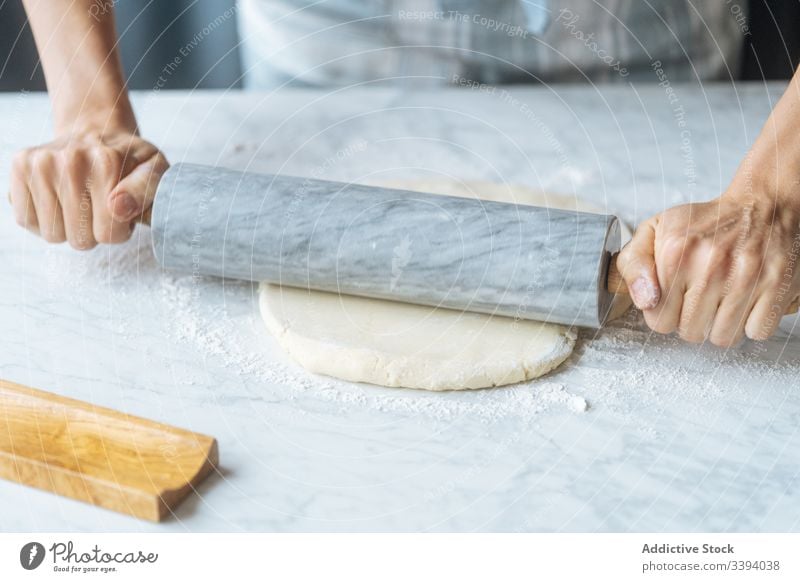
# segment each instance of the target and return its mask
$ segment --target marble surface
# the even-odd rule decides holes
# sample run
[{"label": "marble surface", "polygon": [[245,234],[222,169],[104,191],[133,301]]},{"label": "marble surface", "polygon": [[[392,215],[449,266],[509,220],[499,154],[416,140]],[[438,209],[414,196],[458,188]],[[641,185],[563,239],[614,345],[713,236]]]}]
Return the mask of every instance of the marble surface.
[{"label": "marble surface", "polygon": [[[800,340],[793,337],[794,319],[784,319],[780,336],[761,346],[749,342],[731,350],[692,346],[648,333],[634,312],[603,332],[582,331],[575,354],[557,371],[540,380],[508,388],[467,393],[432,394],[349,384],[310,376],[282,355],[259,321],[255,285],[162,274],[151,252],[149,229],[140,227],[130,244],[83,253],[45,244],[15,226],[9,208],[0,204],[0,377],[214,435],[219,439],[222,467],[167,523],[153,525],[7,482],[0,482],[0,531],[704,531],[795,531],[800,529]],[[490,180],[577,194],[633,222],[672,204],[713,197],[724,188],[782,88],[779,84],[693,87],[674,86],[680,111],[661,87],[458,90],[405,93],[388,89],[284,92],[279,94],[165,93],[135,96],[143,133],[162,146],[172,162],[185,161],[335,180],[371,181],[412,177]],[[11,152],[49,137],[48,103],[42,94],[0,95],[0,178],[5,183]]]},{"label": "marble surface", "polygon": [[404,191],[382,187],[293,176],[236,171],[218,166],[181,163],[173,165],[161,179],[150,224],[156,258],[165,269],[189,274],[268,282],[308,289],[528,319],[597,328],[604,322],[612,296],[604,288],[610,254],[620,251],[620,235],[615,216],[575,212],[533,206]]}]

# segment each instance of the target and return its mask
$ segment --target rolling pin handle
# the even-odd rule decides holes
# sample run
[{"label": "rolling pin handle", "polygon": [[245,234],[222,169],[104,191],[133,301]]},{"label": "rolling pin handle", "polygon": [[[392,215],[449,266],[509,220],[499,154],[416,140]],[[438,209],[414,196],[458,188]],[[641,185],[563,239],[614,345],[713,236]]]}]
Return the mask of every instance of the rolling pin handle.
[{"label": "rolling pin handle", "polygon": [[612,255],[609,264],[606,285],[606,289],[611,293],[617,295],[628,295],[628,287],[617,268],[616,261],[619,253]]},{"label": "rolling pin handle", "polygon": [[800,295],[796,297],[789,305],[787,309],[783,314],[786,315],[797,313],[800,308]]},{"label": "rolling pin handle", "polygon": [[136,218],[136,222],[145,225],[150,226],[151,222],[152,214],[152,205],[146,209],[143,213]]}]

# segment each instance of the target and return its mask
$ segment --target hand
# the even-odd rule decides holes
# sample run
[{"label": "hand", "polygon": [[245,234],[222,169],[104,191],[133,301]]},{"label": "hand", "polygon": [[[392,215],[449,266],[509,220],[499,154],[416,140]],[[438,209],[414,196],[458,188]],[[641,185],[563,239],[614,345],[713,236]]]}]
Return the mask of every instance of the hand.
[{"label": "hand", "polygon": [[11,173],[10,196],[17,223],[53,243],[68,241],[75,249],[90,249],[98,243],[119,243],[129,239],[135,225],[134,220],[151,206],[160,177],[168,167],[167,158],[154,146],[128,129],[108,132],[90,131],[71,133],[44,145],[24,150],[15,155]]},{"label": "hand", "polygon": [[785,310],[800,291],[800,266],[797,261],[800,250],[800,201],[774,196],[744,196],[740,181],[734,180],[730,190],[719,198],[706,203],[686,204],[668,210],[648,220],[638,228],[633,239],[620,254],[617,264],[637,307],[642,309],[648,326],[658,333],[670,333],[677,330],[681,338],[696,343],[709,339],[713,344],[724,347],[735,345],[746,334],[750,339],[765,340],[773,334]]}]

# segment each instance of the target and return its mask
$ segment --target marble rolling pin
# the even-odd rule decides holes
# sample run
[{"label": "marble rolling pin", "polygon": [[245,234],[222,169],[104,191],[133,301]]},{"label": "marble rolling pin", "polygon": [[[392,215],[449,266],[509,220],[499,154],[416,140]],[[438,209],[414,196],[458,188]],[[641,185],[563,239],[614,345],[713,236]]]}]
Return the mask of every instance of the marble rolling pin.
[{"label": "marble rolling pin", "polygon": [[573,325],[600,327],[606,319],[612,297],[607,284],[611,260],[620,247],[619,223],[615,216],[602,215],[402,191],[378,187],[287,176],[239,172],[221,168],[182,163],[172,166],[161,179],[149,219],[156,257],[164,268],[194,274],[279,283],[283,285]]}]

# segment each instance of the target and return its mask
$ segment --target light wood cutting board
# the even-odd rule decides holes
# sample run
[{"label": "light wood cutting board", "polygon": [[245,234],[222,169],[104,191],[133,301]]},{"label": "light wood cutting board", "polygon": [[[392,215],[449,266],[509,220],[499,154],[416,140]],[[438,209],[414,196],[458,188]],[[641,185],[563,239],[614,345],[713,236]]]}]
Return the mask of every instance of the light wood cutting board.
[{"label": "light wood cutting board", "polygon": [[161,521],[218,465],[218,445],[214,438],[35,389],[0,380],[0,477],[151,521]]}]

